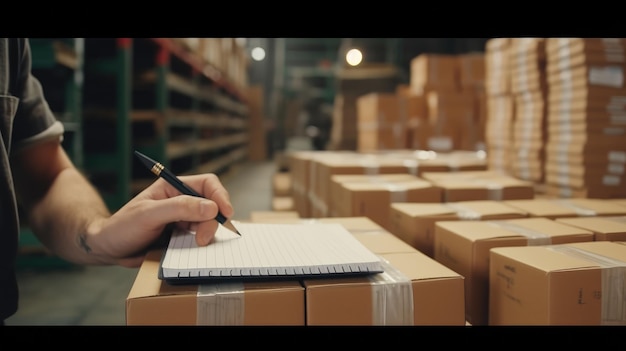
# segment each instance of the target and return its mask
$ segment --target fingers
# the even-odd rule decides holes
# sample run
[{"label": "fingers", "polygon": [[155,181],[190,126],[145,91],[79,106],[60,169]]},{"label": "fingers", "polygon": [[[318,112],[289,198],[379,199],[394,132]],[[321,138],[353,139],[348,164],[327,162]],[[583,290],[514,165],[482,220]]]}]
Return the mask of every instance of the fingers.
[{"label": "fingers", "polygon": [[206,246],[212,242],[219,225],[215,219],[210,221],[198,222],[177,222],[176,225],[178,229],[189,231],[194,233],[196,242],[200,246]]},{"label": "fingers", "polygon": [[151,200],[149,207],[143,207],[142,215],[146,215],[162,224],[175,222],[179,228],[191,230],[196,233],[196,241],[199,246],[204,246],[212,242],[219,225],[215,219],[219,211],[229,219],[235,214],[230,199],[229,194],[215,174],[210,173],[197,175],[183,176],[179,177],[183,182],[203,196],[204,198],[182,195],[171,185],[159,178],[147,189],[136,197],[136,201]]},{"label": "fingers", "polygon": [[221,213],[228,218],[231,218],[234,214],[234,210],[230,201],[230,196],[228,192],[222,184],[219,178],[214,173],[204,174],[181,177],[182,181],[208,199],[214,201],[217,205]]},{"label": "fingers", "polygon": [[205,246],[209,244],[214,240],[215,234],[218,229],[219,223],[214,220],[212,221],[208,221],[196,223],[193,224],[193,227],[195,227],[195,233],[196,231],[195,239],[198,246]]}]

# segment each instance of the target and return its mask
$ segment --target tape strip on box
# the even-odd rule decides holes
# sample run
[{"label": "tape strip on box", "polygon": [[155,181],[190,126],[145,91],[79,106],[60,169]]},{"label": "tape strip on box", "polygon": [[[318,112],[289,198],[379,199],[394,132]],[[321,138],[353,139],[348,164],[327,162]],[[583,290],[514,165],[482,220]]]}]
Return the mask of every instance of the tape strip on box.
[{"label": "tape strip on box", "polygon": [[413,294],[411,282],[407,277],[397,270],[385,259],[381,257],[381,261],[384,272],[369,277],[372,287],[372,304],[373,318],[372,325],[413,325],[414,321],[414,317]]},{"label": "tape strip on box", "polygon": [[468,208],[468,207],[463,205],[459,203],[444,203],[445,206],[450,208],[455,211],[458,217],[463,220],[480,220],[482,216],[481,214]]},{"label": "tape strip on box", "polygon": [[565,199],[562,199],[558,200],[554,200],[556,201],[560,204],[571,209],[575,211],[576,214],[580,216],[596,216],[597,214],[596,212],[588,208],[585,208],[581,206],[578,206]]},{"label": "tape strip on box", "polygon": [[526,228],[519,225],[508,222],[505,220],[490,220],[492,221],[487,221],[489,224],[494,225],[500,228],[511,231],[524,236],[528,238],[528,246],[533,246],[548,245],[552,244],[551,237],[547,234]]},{"label": "tape strip on box", "polygon": [[575,257],[594,262],[602,268],[601,299],[602,308],[601,315],[601,321],[602,325],[626,325],[626,262],[617,260],[578,248],[565,245],[554,245],[547,248],[555,251]]},{"label": "tape strip on box", "polygon": [[198,285],[197,300],[197,310],[196,325],[221,326],[230,326],[243,325],[245,308],[244,303],[244,287],[242,282],[226,282],[228,283],[204,284]]}]

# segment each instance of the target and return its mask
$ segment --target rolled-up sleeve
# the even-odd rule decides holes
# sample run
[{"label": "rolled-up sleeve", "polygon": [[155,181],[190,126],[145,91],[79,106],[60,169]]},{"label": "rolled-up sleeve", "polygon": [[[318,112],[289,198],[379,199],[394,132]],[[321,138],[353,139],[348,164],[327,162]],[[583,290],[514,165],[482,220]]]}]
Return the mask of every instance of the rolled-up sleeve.
[{"label": "rolled-up sleeve", "polygon": [[43,89],[40,82],[31,72],[31,67],[32,61],[30,47],[28,40],[24,39],[22,43],[24,49],[20,60],[22,69],[17,77],[18,82],[16,91],[19,102],[14,121],[12,140],[12,151],[41,142],[54,139],[61,141],[64,131],[63,124],[57,120],[44,97]]}]

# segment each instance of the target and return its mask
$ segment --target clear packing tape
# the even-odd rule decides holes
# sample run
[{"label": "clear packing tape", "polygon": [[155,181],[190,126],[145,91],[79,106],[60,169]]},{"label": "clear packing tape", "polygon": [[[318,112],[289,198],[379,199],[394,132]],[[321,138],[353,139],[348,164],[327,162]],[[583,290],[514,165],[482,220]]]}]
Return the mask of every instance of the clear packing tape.
[{"label": "clear packing tape", "polygon": [[407,277],[397,270],[383,258],[380,258],[385,272],[369,276],[372,287],[372,306],[373,316],[372,325],[396,326],[403,325],[413,325],[414,317],[413,294],[411,282]]},{"label": "clear packing tape", "polygon": [[446,207],[450,208],[455,211],[458,217],[462,220],[479,220],[483,217],[482,216],[481,214],[477,212],[472,210],[466,206],[463,205],[459,203],[443,203]]},{"label": "clear packing tape", "polygon": [[582,207],[583,206],[578,206],[572,203],[566,199],[562,199],[560,200],[554,200],[556,201],[563,206],[571,209],[575,211],[575,213],[579,216],[596,216],[597,214],[596,212],[591,209]]},{"label": "clear packing tape", "polygon": [[578,248],[565,245],[552,245],[549,249],[574,257],[593,262],[601,267],[602,280],[601,285],[601,321],[602,325],[626,325],[626,262],[617,260]]},{"label": "clear packing tape", "polygon": [[[384,258],[380,258],[385,272],[369,276],[372,288],[372,306],[373,316],[372,325],[413,325],[414,318],[413,295],[411,281],[387,262]],[[211,326],[228,326],[243,325],[245,308],[244,303],[244,287],[242,282],[227,282],[229,283],[205,284],[199,284],[197,295],[197,310],[196,325]]]},{"label": "clear packing tape", "polygon": [[528,246],[533,246],[548,245],[552,244],[551,237],[545,233],[539,232],[516,224],[508,222],[505,220],[491,220],[486,222],[502,229],[508,230],[527,237],[528,242]]},{"label": "clear packing tape", "polygon": [[245,313],[244,298],[244,286],[242,282],[225,282],[227,283],[205,284],[199,284],[197,294],[197,308],[196,325],[209,326],[226,326],[243,325]]}]

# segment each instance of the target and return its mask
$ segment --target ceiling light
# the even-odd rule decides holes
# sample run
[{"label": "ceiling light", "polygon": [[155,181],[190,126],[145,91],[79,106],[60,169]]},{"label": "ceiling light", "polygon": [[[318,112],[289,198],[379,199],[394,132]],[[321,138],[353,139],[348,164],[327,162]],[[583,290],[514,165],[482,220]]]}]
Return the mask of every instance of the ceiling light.
[{"label": "ceiling light", "polygon": [[256,47],[252,49],[251,54],[252,58],[256,61],[262,61],[265,57],[265,51],[263,48],[259,47]]},{"label": "ceiling light", "polygon": [[347,52],[346,57],[346,61],[349,65],[354,66],[355,66],[361,63],[363,57],[361,51],[357,49],[352,49]]}]

